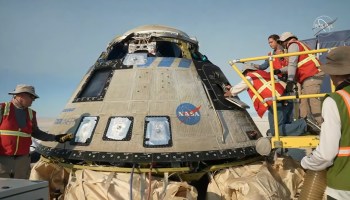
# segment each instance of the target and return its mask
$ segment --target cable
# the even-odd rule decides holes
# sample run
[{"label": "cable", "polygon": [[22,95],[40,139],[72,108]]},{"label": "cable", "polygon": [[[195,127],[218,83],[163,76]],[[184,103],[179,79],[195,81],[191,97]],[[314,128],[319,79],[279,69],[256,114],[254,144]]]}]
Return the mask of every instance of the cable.
[{"label": "cable", "polygon": [[148,176],[149,180],[149,186],[148,190],[149,188],[148,192],[148,196],[147,200],[150,200],[151,190],[151,177],[152,173],[151,175],[152,171],[152,166],[153,166],[151,162],[150,167],[149,178]]},{"label": "cable", "polygon": [[135,166],[135,164],[133,164],[132,171],[131,170],[130,184],[130,200],[134,199],[132,197],[133,182],[133,177]]}]

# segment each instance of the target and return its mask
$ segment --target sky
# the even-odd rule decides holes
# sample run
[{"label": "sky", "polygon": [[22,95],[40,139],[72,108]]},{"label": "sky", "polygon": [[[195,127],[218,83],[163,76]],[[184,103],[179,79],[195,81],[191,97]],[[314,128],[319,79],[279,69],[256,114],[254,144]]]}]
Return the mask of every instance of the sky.
[{"label": "sky", "polygon": [[[208,0],[107,0],[100,1],[94,0],[62,0],[58,1],[50,0],[0,0],[0,102],[10,101],[12,97],[7,93],[14,90],[17,84],[26,84],[35,85],[36,93],[41,97],[33,103],[32,108],[37,111],[37,116],[43,118],[56,118],[64,108],[68,100],[77,87],[84,75],[106,48],[108,43],[117,35],[121,35],[129,30],[142,25],[155,24],[170,26],[185,32],[192,37],[196,37],[200,44],[199,51],[208,57],[210,61],[220,67],[232,85],[241,81],[228,63],[231,59],[244,58],[267,55],[270,49],[267,43],[267,37],[272,34],[280,34],[286,31],[292,32],[300,39],[314,38],[313,26],[316,19],[321,16],[327,16],[337,21],[332,25],[332,31],[350,30],[350,1],[344,0],[309,0],[279,1],[275,0],[255,1],[222,0],[218,1]],[[245,91],[238,96],[244,101],[251,105],[251,101]],[[252,105],[249,112],[255,115]]]}]

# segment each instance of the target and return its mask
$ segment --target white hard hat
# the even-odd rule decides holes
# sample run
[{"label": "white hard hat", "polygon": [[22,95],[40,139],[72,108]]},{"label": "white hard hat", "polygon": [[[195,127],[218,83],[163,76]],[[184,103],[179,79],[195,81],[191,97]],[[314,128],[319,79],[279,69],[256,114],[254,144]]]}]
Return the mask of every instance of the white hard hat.
[{"label": "white hard hat", "polygon": [[289,32],[285,32],[281,34],[279,40],[279,41],[283,42],[289,38],[294,37],[296,37],[293,33]]}]

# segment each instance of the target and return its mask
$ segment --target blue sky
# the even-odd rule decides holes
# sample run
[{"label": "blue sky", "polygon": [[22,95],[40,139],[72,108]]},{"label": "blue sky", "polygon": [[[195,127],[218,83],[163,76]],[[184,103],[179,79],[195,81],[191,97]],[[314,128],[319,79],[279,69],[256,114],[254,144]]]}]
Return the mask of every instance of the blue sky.
[{"label": "blue sky", "polygon": [[[196,37],[200,44],[200,51],[207,56],[214,63],[220,67],[232,85],[241,81],[227,62],[233,59],[266,55],[270,50],[266,40],[270,34],[291,31],[301,39],[314,38],[313,23],[317,17],[325,15],[337,20],[333,26],[334,31],[350,29],[349,14],[350,1],[344,0],[333,1],[325,0],[264,1],[206,0],[179,0],[175,1],[165,0],[105,0],[101,1],[85,0],[68,1],[40,0],[23,1],[19,0],[0,0],[0,95],[0,102],[8,101],[12,98],[7,93],[13,90],[17,84],[24,83],[34,85],[40,98],[35,101],[32,106],[38,113],[38,117],[57,117],[78,85],[83,76],[114,37],[138,26],[149,24],[158,24],[174,27]],[[245,101],[252,104],[245,91],[239,96]],[[250,112],[256,114],[251,107]]]}]

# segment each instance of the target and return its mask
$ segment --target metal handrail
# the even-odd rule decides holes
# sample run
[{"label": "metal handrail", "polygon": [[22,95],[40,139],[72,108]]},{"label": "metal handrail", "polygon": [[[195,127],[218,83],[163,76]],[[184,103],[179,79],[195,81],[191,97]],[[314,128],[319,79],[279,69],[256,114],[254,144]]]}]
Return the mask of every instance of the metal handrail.
[{"label": "metal handrail", "polygon": [[235,59],[231,61],[228,62],[232,63],[242,63],[252,61],[262,60],[266,60],[270,58],[270,57],[275,58],[287,57],[300,55],[309,54],[313,54],[327,52],[332,49],[318,49],[320,50],[315,50],[305,51],[289,53],[280,54],[267,56],[263,56],[253,57],[249,58]]},{"label": "metal handrail", "polygon": [[[277,118],[278,120],[277,111],[277,102],[275,101],[285,100],[289,100],[296,99],[296,96],[282,96],[278,97],[276,96],[275,83],[273,67],[273,62],[272,62],[274,58],[278,58],[285,57],[302,55],[307,54],[314,54],[318,53],[327,52],[331,50],[332,49],[321,49],[317,50],[314,50],[297,52],[280,54],[276,55],[265,56],[253,57],[249,58],[235,59],[231,61],[229,61],[229,63],[232,67],[243,80],[262,103],[266,103],[264,99],[260,96],[252,85],[238,69],[235,63],[242,63],[252,61],[260,60],[264,60],[269,59],[270,74],[272,89],[272,97],[267,100],[272,100],[273,115],[274,123],[275,135],[274,137],[276,141],[281,142],[280,137]],[[327,94],[325,93],[321,94],[315,94],[301,95],[297,97],[299,98],[308,98],[323,97]],[[334,91],[334,87],[332,83],[331,82],[332,87],[331,87],[333,92]],[[280,146],[282,146],[281,143]]]}]

